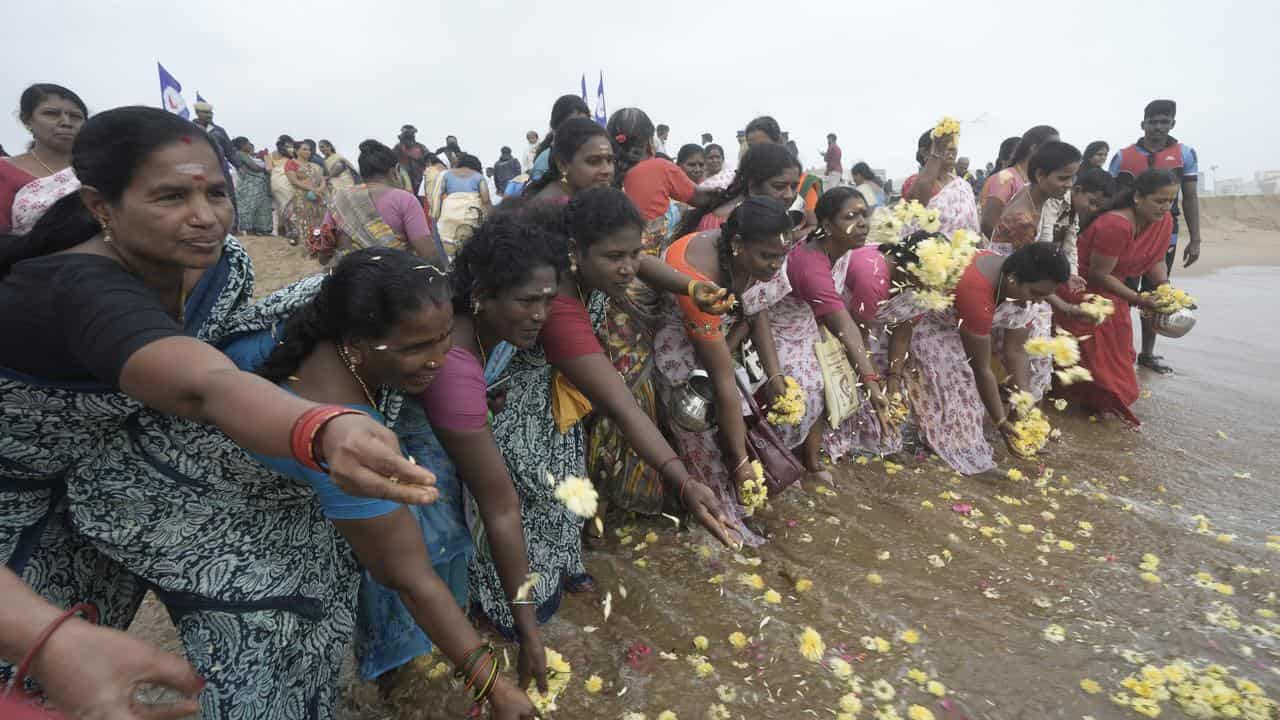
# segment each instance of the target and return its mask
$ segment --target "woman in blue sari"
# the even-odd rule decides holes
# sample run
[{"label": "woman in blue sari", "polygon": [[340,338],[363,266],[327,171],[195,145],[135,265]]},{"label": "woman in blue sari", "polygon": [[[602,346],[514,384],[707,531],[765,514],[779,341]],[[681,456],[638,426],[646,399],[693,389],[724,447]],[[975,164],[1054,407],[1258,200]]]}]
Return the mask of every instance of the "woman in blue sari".
[{"label": "woman in blue sari", "polygon": [[219,158],[207,135],[163,110],[137,107],[106,111],[86,122],[73,149],[73,166],[84,188],[53,205],[27,237],[0,242],[0,333],[7,339],[0,347],[0,557],[38,593],[62,608],[87,600],[98,607],[104,625],[125,628],[147,589],[154,590],[173,616],[191,665],[209,682],[200,699],[204,718],[255,717],[269,720],[332,716],[338,673],[354,619],[338,599],[355,591],[349,551],[320,513],[310,489],[266,473],[243,449],[329,467],[331,480],[353,494],[416,503],[434,500],[430,474],[401,457],[395,435],[364,414],[305,401],[237,368],[213,347],[241,334],[265,329],[315,289],[312,281],[252,305],[252,269],[246,252],[226,233],[234,215]]}]

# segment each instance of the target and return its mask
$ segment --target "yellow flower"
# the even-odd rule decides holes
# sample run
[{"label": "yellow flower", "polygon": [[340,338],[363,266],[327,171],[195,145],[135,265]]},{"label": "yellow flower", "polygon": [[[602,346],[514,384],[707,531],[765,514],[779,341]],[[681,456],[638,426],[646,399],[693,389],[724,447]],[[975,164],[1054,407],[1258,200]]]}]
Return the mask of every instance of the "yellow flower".
[{"label": "yellow flower", "polygon": [[714,667],[709,663],[704,660],[696,664],[694,668],[696,676],[699,678],[705,678],[709,676],[714,672]]},{"label": "yellow flower", "polygon": [[661,711],[655,720],[678,720],[678,717],[676,713],[670,710]]},{"label": "yellow flower", "polygon": [[723,704],[710,704],[704,715],[704,720],[731,720],[731,715],[728,709]]},{"label": "yellow flower", "polygon": [[565,478],[556,488],[554,493],[556,498],[571,512],[580,517],[587,518],[592,517],[596,514],[598,497],[595,489],[589,479],[569,476]]},{"label": "yellow flower", "polygon": [[906,674],[906,678],[917,685],[923,685],[929,681],[928,674],[918,668],[911,668]]},{"label": "yellow flower", "polygon": [[695,648],[701,651],[707,650],[709,646],[709,640],[705,636],[697,635],[692,641]]},{"label": "yellow flower", "polygon": [[740,574],[738,580],[742,584],[756,590],[763,590],[765,586],[763,578],[754,572],[749,574]]},{"label": "yellow flower", "polygon": [[448,673],[450,669],[448,664],[444,662],[438,662],[432,667],[428,673],[428,680],[434,680],[443,677]]},{"label": "yellow flower", "polygon": [[934,138],[940,138],[948,136],[958,136],[960,129],[959,121],[949,116],[945,116],[937,122],[930,134]]},{"label": "yellow flower", "polygon": [[648,544],[652,544],[657,543],[659,539],[658,535],[654,532],[650,531],[645,535],[644,542]]},{"label": "yellow flower", "polygon": [[729,686],[723,684],[716,687],[717,694],[721,701],[726,703],[733,702],[736,698],[736,690]]},{"label": "yellow flower", "polygon": [[931,711],[924,707],[919,705],[910,705],[907,711],[907,716],[908,720],[934,720],[934,715]]},{"label": "yellow flower", "polygon": [[819,662],[825,653],[825,645],[819,633],[811,627],[806,626],[803,631],[798,637],[798,645],[800,653],[806,659],[812,662]]},{"label": "yellow flower", "polygon": [[747,646],[748,642],[747,636],[739,631],[734,631],[729,635],[728,639],[730,643],[734,648],[741,649]]},{"label": "yellow flower", "polygon": [[1076,365],[1057,372],[1056,370],[1055,375],[1062,385],[1066,386],[1079,382],[1088,382],[1093,380],[1093,376],[1089,370],[1082,366]]},{"label": "yellow flower", "polygon": [[1044,629],[1042,634],[1045,639],[1055,644],[1063,642],[1066,637],[1065,629],[1061,626],[1056,624],[1051,624]]},{"label": "yellow flower", "polygon": [[1094,321],[1095,325],[1100,325],[1110,316],[1114,313],[1114,303],[1108,298],[1094,294],[1088,294],[1084,296],[1084,302],[1080,303],[1079,308]]},{"label": "yellow flower", "polygon": [[1225,595],[1234,595],[1234,587],[1228,584],[1219,582],[1213,585],[1213,589],[1219,593]]},{"label": "yellow flower", "polygon": [[1141,573],[1139,577],[1145,582],[1152,584],[1161,584],[1161,577],[1150,571]]},{"label": "yellow flower", "polygon": [[827,662],[828,666],[836,677],[840,679],[848,679],[853,673],[852,666],[846,661],[838,657],[832,657]]},{"label": "yellow flower", "polygon": [[1158,703],[1153,700],[1146,698],[1135,698],[1132,702],[1129,707],[1133,710],[1149,718],[1155,718],[1159,716],[1161,711]]},{"label": "yellow flower", "polygon": [[585,682],[585,689],[590,694],[595,694],[600,692],[603,687],[603,679],[597,675],[592,674]]},{"label": "yellow flower", "polygon": [[1016,481],[1020,481],[1025,479],[1025,475],[1019,470],[1015,468],[1011,468],[1006,472],[1008,479]]},{"label": "yellow flower", "polygon": [[799,578],[795,584],[795,591],[798,593],[802,593],[807,592],[812,589],[814,583],[810,580],[805,578]]},{"label": "yellow flower", "polygon": [[944,684],[936,680],[929,680],[925,685],[925,690],[929,693],[937,697],[944,697],[947,693],[947,689]]},{"label": "yellow flower", "polygon": [[840,698],[839,702],[839,706],[842,712],[852,715],[857,715],[862,709],[862,701],[853,693],[847,693]]},{"label": "yellow flower", "polygon": [[899,635],[899,639],[908,644],[913,645],[919,642],[920,638],[918,631],[911,629],[903,630]]},{"label": "yellow flower", "polygon": [[881,576],[877,573],[872,572],[866,575],[867,582],[873,585],[879,585],[883,584],[883,580]]},{"label": "yellow flower", "polygon": [[1033,533],[1035,529],[1034,525],[1028,524],[1019,524],[1017,527],[1018,532],[1025,534]]},{"label": "yellow flower", "polygon": [[766,414],[768,421],[774,425],[798,425],[803,419],[806,412],[805,393],[794,378],[787,375],[784,380],[785,384],[785,392],[776,398],[770,406]]},{"label": "yellow flower", "polygon": [[891,701],[895,697],[896,693],[892,685],[883,679],[877,679],[871,685],[871,693],[876,699],[882,702],[886,702]]},{"label": "yellow flower", "polygon": [[1059,540],[1057,543],[1060,549],[1070,552],[1075,550],[1075,546],[1074,542],[1067,540]]},{"label": "yellow flower", "polygon": [[751,466],[754,471],[754,477],[743,480],[739,490],[739,499],[747,516],[752,516],[757,509],[763,508],[767,500],[767,489],[765,485],[763,467],[759,461],[752,461]]},{"label": "yellow flower", "polygon": [[1099,683],[1091,679],[1086,678],[1080,681],[1080,688],[1085,692],[1089,694],[1099,694],[1103,689]]},{"label": "yellow flower", "polygon": [[772,589],[768,589],[764,594],[763,598],[766,603],[771,604],[780,604],[781,600],[781,595],[776,591]]}]

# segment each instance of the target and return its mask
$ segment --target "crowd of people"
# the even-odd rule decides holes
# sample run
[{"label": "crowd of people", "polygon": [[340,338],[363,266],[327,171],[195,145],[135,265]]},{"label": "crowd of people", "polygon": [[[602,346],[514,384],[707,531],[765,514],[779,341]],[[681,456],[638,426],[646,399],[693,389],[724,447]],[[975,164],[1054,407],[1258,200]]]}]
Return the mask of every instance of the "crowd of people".
[{"label": "crowd of people", "polygon": [[[1158,321],[1177,242],[1176,198],[1189,227],[1185,265],[1199,257],[1195,151],[1171,138],[1176,106],[1161,99],[1146,106],[1142,137],[1102,169],[1107,145],[1078,150],[1045,125],[1018,136],[982,183],[959,164],[960,125],[947,117],[919,136],[916,172],[895,192],[862,161],[846,174],[835,134],[828,135],[824,175],[806,171],[777,121],[765,115],[746,124],[735,171],[709,136],[666,157],[668,131],[636,107],[616,111],[602,127],[577,95],[555,101],[546,137],[530,131],[524,167],[506,147],[492,171],[501,199],[491,200],[484,167],[452,137],[432,153],[406,124],[394,148],[368,139],[352,164],[329,143],[281,137],[269,154],[212,123],[212,107],[199,103],[195,123],[155,108],[123,107],[92,113],[71,89],[42,83],[22,94],[19,116],[33,134],[28,152],[0,160],[0,444],[1,653],[71,714],[105,703],[126,710],[138,681],[168,686],[185,696],[172,717],[199,706],[205,718],[332,718],[342,659],[353,642],[361,676],[391,687],[434,647],[455,666],[460,684],[499,718],[533,718],[530,684],[545,693],[549,671],[538,627],[557,613],[564,594],[596,591],[581,550],[609,511],[687,516],[731,548],[768,542],[767,500],[800,483],[832,483],[832,466],[855,457],[928,450],[963,475],[996,468],[995,437],[1018,457],[1035,452],[1030,421],[1048,396],[1128,418],[1138,394],[1135,364],[1168,371],[1149,343],[1134,357],[1130,307]],[[255,300],[249,255],[234,235],[274,233],[313,252],[326,271]],[[189,665],[122,633],[149,589],[169,608]],[[65,660],[72,640],[103,648],[118,661],[89,673]],[[504,677],[495,648],[476,627],[518,643],[517,678]],[[1076,361],[1036,350],[1068,336]],[[103,629],[73,618],[86,602]]]}]

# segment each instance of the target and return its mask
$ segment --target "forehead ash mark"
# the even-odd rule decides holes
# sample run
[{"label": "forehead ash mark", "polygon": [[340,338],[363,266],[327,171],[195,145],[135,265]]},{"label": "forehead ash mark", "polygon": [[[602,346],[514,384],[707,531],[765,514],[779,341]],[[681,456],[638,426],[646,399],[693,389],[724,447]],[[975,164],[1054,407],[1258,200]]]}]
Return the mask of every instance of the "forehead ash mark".
[{"label": "forehead ash mark", "polygon": [[203,180],[207,170],[206,166],[201,163],[178,163],[173,166],[174,171],[181,174],[193,176],[197,179]]}]

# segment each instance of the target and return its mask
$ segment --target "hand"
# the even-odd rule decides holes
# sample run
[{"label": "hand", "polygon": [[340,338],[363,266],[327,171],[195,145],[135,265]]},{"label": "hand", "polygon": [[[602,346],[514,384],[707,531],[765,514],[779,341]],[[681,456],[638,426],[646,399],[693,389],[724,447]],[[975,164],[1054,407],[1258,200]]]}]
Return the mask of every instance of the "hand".
[{"label": "hand", "polygon": [[711,314],[720,315],[730,310],[733,306],[735,299],[727,290],[711,282],[697,281],[693,285],[693,294],[690,298],[701,311]]},{"label": "hand", "polygon": [[887,435],[892,434],[893,426],[889,411],[890,407],[890,403],[877,382],[867,382],[865,385],[869,394],[869,398],[871,402],[881,428],[882,434]]},{"label": "hand", "polygon": [[997,425],[997,429],[1011,453],[1020,458],[1028,458],[1029,456],[1018,449],[1015,441],[1020,439],[1020,435],[1007,416],[1005,420]]},{"label": "hand", "polygon": [[518,677],[518,687],[524,689],[528,687],[531,680],[536,680],[538,690],[543,693],[547,693],[547,673],[545,651],[539,630],[535,627],[530,629],[520,628],[519,651],[517,667]]},{"label": "hand", "polygon": [[[206,684],[186,661],[125,633],[73,619],[56,630],[43,648],[38,651],[32,672],[57,708],[72,717],[106,720],[175,720],[197,714],[200,709],[195,699]],[[182,698],[172,703],[152,705],[136,702],[133,697],[138,687],[143,684],[166,688],[181,694]]]},{"label": "hand", "polygon": [[1067,282],[1069,288],[1072,292],[1079,293],[1083,292],[1086,289],[1087,285],[1086,281],[1082,277],[1073,274],[1069,278]]},{"label": "hand", "polygon": [[1066,308],[1067,314],[1071,316],[1079,319],[1092,321],[1093,319],[1082,307],[1080,304],[1067,303]]},{"label": "hand", "polygon": [[495,415],[500,414],[505,408],[507,393],[507,389],[503,388],[494,391],[490,394],[486,396],[487,405],[490,412]]},{"label": "hand", "polygon": [[495,681],[495,685],[488,698],[494,720],[531,720],[536,717],[536,711],[532,701],[525,692],[512,684],[505,677],[499,676]]},{"label": "hand", "polygon": [[[683,486],[681,501],[689,512],[696,520],[726,546],[732,548],[740,548],[742,543],[736,532],[730,529],[732,522],[727,512],[721,505],[710,488],[694,479],[688,477]],[[752,472],[750,462],[742,467]],[[741,484],[735,481],[735,486]]]},{"label": "hand", "polygon": [[1189,267],[1199,260],[1200,252],[1200,241],[1194,241],[1188,243],[1183,253],[1184,261],[1183,267]]},{"label": "hand", "polygon": [[323,455],[330,469],[330,476],[340,489],[348,494],[415,505],[430,504],[438,498],[438,490],[434,487],[435,477],[431,472],[407,460],[401,452],[398,439],[393,432],[365,415],[342,415],[328,422],[321,431],[320,444]]},{"label": "hand", "polygon": [[785,396],[787,388],[784,375],[775,375],[764,385],[764,390],[765,406],[771,405],[780,397]]}]

